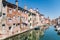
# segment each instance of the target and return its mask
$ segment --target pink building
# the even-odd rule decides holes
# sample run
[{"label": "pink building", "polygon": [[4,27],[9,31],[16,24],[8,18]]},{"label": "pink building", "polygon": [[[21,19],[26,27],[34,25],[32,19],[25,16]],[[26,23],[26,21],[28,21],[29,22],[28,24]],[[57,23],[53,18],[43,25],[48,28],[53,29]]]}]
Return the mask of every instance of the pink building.
[{"label": "pink building", "polygon": [[8,2],[5,0],[0,0],[0,38],[2,38],[6,36],[10,36],[21,32],[32,28],[35,27],[39,26],[44,23],[41,23],[45,21],[44,18],[44,16],[41,16],[41,15],[38,10],[39,9],[32,10],[34,9],[27,10],[27,6],[26,6],[23,8],[22,8],[18,6],[18,1],[16,0],[16,5]]}]

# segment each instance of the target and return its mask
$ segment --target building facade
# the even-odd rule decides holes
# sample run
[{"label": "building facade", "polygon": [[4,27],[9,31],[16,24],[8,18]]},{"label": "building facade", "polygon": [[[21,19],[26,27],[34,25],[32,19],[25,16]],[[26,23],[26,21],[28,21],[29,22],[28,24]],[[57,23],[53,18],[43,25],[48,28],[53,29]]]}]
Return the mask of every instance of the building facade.
[{"label": "building facade", "polygon": [[9,36],[14,34],[19,33],[22,31],[30,29],[34,27],[40,26],[45,23],[45,21],[44,16],[39,13],[38,9],[33,10],[32,8],[29,10],[27,10],[27,6],[26,6],[23,8],[19,7],[18,4],[18,0],[16,0],[16,4],[13,4],[6,1],[8,0],[0,0],[0,37]]}]

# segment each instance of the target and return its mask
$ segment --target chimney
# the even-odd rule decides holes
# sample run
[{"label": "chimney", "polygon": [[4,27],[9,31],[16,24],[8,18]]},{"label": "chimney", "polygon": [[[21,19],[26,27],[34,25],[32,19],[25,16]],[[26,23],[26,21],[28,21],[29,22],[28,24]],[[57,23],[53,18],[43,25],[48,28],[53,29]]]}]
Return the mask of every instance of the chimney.
[{"label": "chimney", "polygon": [[16,7],[17,5],[16,9],[18,12],[18,0],[14,1],[16,2]]},{"label": "chimney", "polygon": [[27,10],[27,6],[25,4],[24,9]]},{"label": "chimney", "polygon": [[1,13],[2,5],[2,0],[0,0],[0,11]]},{"label": "chimney", "polygon": [[8,0],[0,0],[0,13],[2,10],[2,6],[3,4],[1,3]]}]

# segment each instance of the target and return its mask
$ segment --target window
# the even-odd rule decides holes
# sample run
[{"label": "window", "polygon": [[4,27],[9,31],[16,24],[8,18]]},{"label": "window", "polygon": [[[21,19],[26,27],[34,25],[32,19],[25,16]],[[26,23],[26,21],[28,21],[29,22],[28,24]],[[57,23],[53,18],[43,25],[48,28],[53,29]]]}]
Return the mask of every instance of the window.
[{"label": "window", "polygon": [[15,25],[15,23],[12,24]]},{"label": "window", "polygon": [[2,24],[2,26],[5,26],[5,24]]},{"label": "window", "polygon": [[11,26],[10,25],[9,30],[11,30]]},{"label": "window", "polygon": [[16,23],[13,23],[13,27],[16,27]]},{"label": "window", "polygon": [[16,26],[20,25],[20,23],[17,23]]},{"label": "window", "polygon": [[9,18],[8,21],[11,21],[13,19]]},{"label": "window", "polygon": [[30,12],[28,16],[32,15],[32,13],[31,14]]},{"label": "window", "polygon": [[27,26],[27,23],[23,23],[24,26]]},{"label": "window", "polygon": [[3,7],[7,6],[6,5],[6,2],[3,2]]},{"label": "window", "polygon": [[8,20],[12,20],[10,17]]},{"label": "window", "polygon": [[24,12],[27,13],[27,11]]},{"label": "window", "polygon": [[30,16],[30,15],[31,14],[27,15]]},{"label": "window", "polygon": [[4,12],[3,15],[6,15]]},{"label": "window", "polygon": [[20,25],[20,23],[16,24],[19,25]]},{"label": "window", "polygon": [[27,21],[30,22],[30,20]]},{"label": "window", "polygon": [[21,17],[22,22],[25,22],[25,17]]},{"label": "window", "polygon": [[12,9],[9,9],[9,13],[12,14]]},{"label": "window", "polygon": [[31,27],[31,22],[30,25]]},{"label": "window", "polygon": [[31,18],[30,19],[31,21]]},{"label": "window", "polygon": [[6,16],[5,12],[4,14],[3,12],[3,18],[7,17]]}]

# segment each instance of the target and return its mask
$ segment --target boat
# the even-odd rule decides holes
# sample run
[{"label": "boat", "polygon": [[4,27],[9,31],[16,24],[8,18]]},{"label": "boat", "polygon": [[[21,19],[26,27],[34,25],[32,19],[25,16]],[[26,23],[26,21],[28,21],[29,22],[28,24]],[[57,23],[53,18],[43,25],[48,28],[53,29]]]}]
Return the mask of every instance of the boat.
[{"label": "boat", "polygon": [[60,31],[57,31],[57,34],[60,35]]},{"label": "boat", "polygon": [[57,30],[60,30],[60,24],[59,24],[56,26]]},{"label": "boat", "polygon": [[55,29],[60,32],[60,17],[57,21],[57,24],[55,25]]}]

